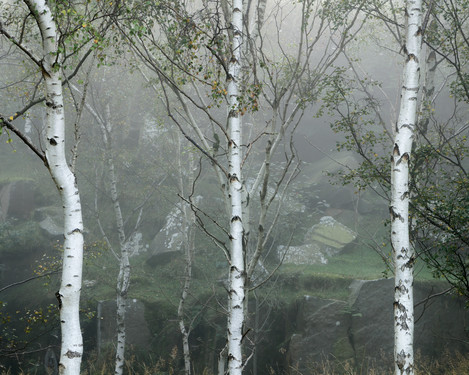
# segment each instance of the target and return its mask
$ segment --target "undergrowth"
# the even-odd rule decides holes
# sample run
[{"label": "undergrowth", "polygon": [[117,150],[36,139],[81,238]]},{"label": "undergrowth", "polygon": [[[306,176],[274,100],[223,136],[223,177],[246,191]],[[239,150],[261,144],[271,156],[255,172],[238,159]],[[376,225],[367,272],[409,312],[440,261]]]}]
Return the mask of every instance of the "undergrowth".
[{"label": "undergrowth", "polygon": [[[380,363],[364,361],[356,365],[351,361],[335,361],[328,358],[321,361],[312,363],[305,369],[299,369],[292,366],[287,370],[279,370],[271,367],[265,370],[259,369],[256,373],[270,375],[393,375],[394,371],[390,368],[384,368]],[[417,353],[415,363],[415,373],[421,375],[469,375],[469,358],[459,353],[444,352],[439,359],[424,358]],[[141,356],[131,355],[125,362],[124,373],[128,375],[170,375],[184,373],[178,366],[178,351],[175,347],[168,359],[147,357],[143,362]],[[99,357],[94,351],[82,367],[81,375],[106,375],[114,373],[114,357],[112,351],[107,351]],[[33,375],[46,374],[45,370],[38,368],[32,371],[19,371],[14,374],[9,370],[0,368],[0,375]],[[193,371],[193,375],[216,375],[210,370],[206,368],[198,372]],[[246,374],[251,373],[246,370]]]}]

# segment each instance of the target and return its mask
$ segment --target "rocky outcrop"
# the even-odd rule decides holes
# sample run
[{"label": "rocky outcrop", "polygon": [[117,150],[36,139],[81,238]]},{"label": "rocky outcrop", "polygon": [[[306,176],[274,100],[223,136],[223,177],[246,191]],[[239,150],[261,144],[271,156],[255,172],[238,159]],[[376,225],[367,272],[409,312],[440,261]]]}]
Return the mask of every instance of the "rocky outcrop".
[{"label": "rocky outcrop", "polygon": [[183,224],[182,211],[180,207],[181,203],[178,203],[171,211],[166,218],[165,224],[152,240],[149,246],[149,251],[152,256],[161,253],[179,251],[182,249],[184,239],[183,232]]},{"label": "rocky outcrop", "polygon": [[10,182],[0,186],[0,221],[4,221],[9,218],[22,219],[29,219],[36,206],[36,196],[38,195],[38,191],[32,180],[18,180],[20,181]]},{"label": "rocky outcrop", "polygon": [[[439,295],[447,286],[441,283],[421,282],[416,282],[414,286],[415,320],[415,352],[419,351],[424,356],[435,357],[448,349],[464,352],[469,349],[468,333],[469,323],[469,312],[465,309],[464,300],[453,295]],[[383,279],[363,282],[351,307],[353,317],[352,324],[353,337],[357,353],[361,356],[379,358],[382,352],[393,354],[393,301],[394,279]]]},{"label": "rocky outcrop", "polygon": [[330,216],[325,216],[320,219],[320,223],[313,226],[306,236],[308,238],[323,245],[328,248],[340,250],[350,243],[356,238],[357,234]]},{"label": "rocky outcrop", "polygon": [[[350,287],[350,298],[348,302],[316,298],[305,296],[298,317],[297,331],[290,336],[289,353],[291,374],[301,373],[305,375],[313,373],[314,364],[332,360],[348,361],[358,367],[365,373],[368,365],[387,367],[391,366],[393,354],[393,294],[394,282],[392,278],[368,281],[358,280],[353,282]],[[469,313],[464,307],[464,300],[448,295],[429,298],[438,294],[445,288],[443,284],[415,282],[414,295],[416,303],[415,316],[415,351],[426,357],[436,358],[446,351],[466,353],[469,351],[469,337],[468,333]]]},{"label": "rocky outcrop", "polygon": [[278,246],[278,257],[282,259],[284,263],[303,264],[327,264],[329,257],[337,254],[356,239],[357,234],[353,231],[330,216],[325,216],[321,218],[319,223],[314,225],[307,233],[305,237],[306,244],[299,246]]},{"label": "rocky outcrop", "polygon": [[58,237],[62,238],[63,234],[63,211],[61,208],[54,206],[50,206],[46,207],[43,207],[36,209],[34,215],[34,219],[38,222],[40,227],[45,233],[47,235],[53,238]]},{"label": "rocky outcrop", "polygon": [[147,247],[143,246],[143,234],[140,232],[135,232],[130,235],[130,238],[128,238],[127,243],[130,258],[131,257],[137,256],[140,254],[147,251]]},{"label": "rocky outcrop", "polygon": [[[125,322],[126,326],[126,344],[141,349],[147,348],[151,340],[151,336],[149,328],[145,318],[145,307],[143,303],[135,299],[128,299]],[[98,302],[97,315],[97,340],[98,352],[107,345],[115,345],[116,335],[116,301],[112,300]]]},{"label": "rocky outcrop", "polygon": [[300,332],[293,334],[290,339],[289,349],[290,367],[297,369],[301,374],[311,363],[323,360],[325,354],[333,355],[337,358],[344,358],[353,357],[353,348],[350,343],[348,336],[351,323],[351,317],[348,312],[347,303],[342,301],[334,300],[328,300],[309,296],[305,296],[300,312],[298,325]]}]

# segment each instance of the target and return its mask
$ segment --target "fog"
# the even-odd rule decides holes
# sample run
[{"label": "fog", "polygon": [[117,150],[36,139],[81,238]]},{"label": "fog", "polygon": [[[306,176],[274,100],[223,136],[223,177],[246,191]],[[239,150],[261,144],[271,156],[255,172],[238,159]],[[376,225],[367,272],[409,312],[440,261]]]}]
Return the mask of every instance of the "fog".
[{"label": "fog", "polygon": [[[335,9],[323,24],[323,3],[268,1],[263,27],[244,37],[260,38],[243,47],[244,64],[239,114],[243,129],[242,160],[244,257],[247,279],[245,339],[246,374],[284,374],[353,373],[389,372],[393,365],[393,270],[389,228],[390,160],[399,107],[404,59],[401,46],[380,19],[357,6]],[[125,289],[126,361],[124,374],[184,373],[185,333],[194,374],[215,374],[226,342],[230,228],[229,174],[231,141],[227,122],[230,112],[227,90],[228,42],[231,30],[221,27],[218,2],[191,2],[184,19],[169,16],[134,32],[126,20],[90,42],[97,45],[81,63],[86,49],[64,49],[72,55],[62,73],[65,78],[77,67],[77,75],[63,79],[67,160],[77,181],[83,215],[85,245],[80,310],[84,341],[83,374],[112,373],[116,344],[116,283],[118,292],[124,251],[129,257],[129,286]],[[21,12],[13,17],[6,2],[1,6],[4,28],[0,46],[0,90],[2,123],[11,122],[17,131],[2,124],[0,188],[0,373],[57,374],[60,349],[59,291],[64,231],[63,207],[53,180],[38,154],[46,154],[46,110],[41,69],[4,33],[7,28],[34,55],[42,56],[39,40],[30,30],[33,24]],[[413,171],[415,195],[413,238],[418,254],[415,264],[416,350],[421,370],[440,361],[447,364],[467,355],[467,295],[440,268],[438,248],[452,242],[452,235],[463,232],[465,223],[453,223],[455,232],[447,231],[425,209],[438,207],[452,192],[441,193],[450,180],[454,182],[455,213],[464,222],[467,178],[456,186],[457,177],[466,173],[467,98],[456,90],[456,69],[438,54],[430,105],[420,104],[419,116],[428,114],[429,124],[416,138],[415,154],[428,147]],[[456,254],[468,253],[464,235],[457,247]],[[428,74],[430,65],[422,64],[422,81]],[[428,56],[432,48],[424,43],[422,56]],[[135,37],[131,43],[120,27]],[[23,32],[16,21],[25,17]],[[253,4],[250,17],[258,17]]]}]

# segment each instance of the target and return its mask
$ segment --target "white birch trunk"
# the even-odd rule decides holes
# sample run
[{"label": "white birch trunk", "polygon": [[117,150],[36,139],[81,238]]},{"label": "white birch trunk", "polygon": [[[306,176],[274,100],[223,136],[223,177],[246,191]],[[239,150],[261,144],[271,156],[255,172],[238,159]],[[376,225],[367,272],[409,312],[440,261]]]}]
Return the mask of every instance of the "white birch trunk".
[{"label": "white birch trunk", "polygon": [[406,45],[404,49],[406,56],[403,79],[400,108],[392,157],[392,169],[391,173],[392,187],[392,193],[390,210],[391,216],[391,239],[394,255],[395,278],[394,315],[394,327],[395,341],[394,350],[395,374],[414,374],[414,357],[413,348],[414,326],[413,280],[414,250],[410,242],[409,233],[409,166],[411,151],[415,130],[420,72],[419,62],[421,47],[421,0],[408,0],[406,4],[407,30]]},{"label": "white birch trunk", "polygon": [[255,44],[260,34],[260,31],[264,23],[266,6],[267,1],[265,0],[258,0],[255,9],[255,16],[253,17],[252,22],[249,29],[249,33],[252,39]]},{"label": "white birch trunk", "polygon": [[[118,194],[117,183],[117,178],[114,165],[112,135],[113,129],[110,112],[110,106],[108,102],[106,105],[104,122],[91,105],[85,102],[85,106],[100,125],[103,142],[105,146],[105,155],[108,168],[109,178],[109,188],[115,217],[120,250],[119,256],[113,251],[119,262],[119,272],[116,285],[116,330],[117,338],[115,362],[115,375],[122,375],[125,362],[125,355],[126,333],[125,318],[127,306],[127,295],[130,284],[131,267],[130,266],[130,248],[132,240],[131,236],[127,237],[125,233],[124,222]],[[104,231],[100,225],[102,232],[112,250],[112,246]],[[79,91],[75,86],[71,85],[74,90]]]},{"label": "white birch trunk", "polygon": [[[186,275],[184,280],[183,291],[180,300],[178,308],[179,327],[182,337],[183,350],[184,366],[184,373],[187,375],[191,375],[191,361],[189,341],[189,331],[190,330],[186,329],[184,315],[184,308],[190,286],[191,276],[192,271],[191,270],[192,260],[188,258],[186,266]],[[185,255],[189,257],[188,253]]]},{"label": "white birch trunk", "polygon": [[116,302],[117,306],[116,313],[116,328],[117,338],[115,362],[115,375],[122,375],[125,362],[125,354],[126,332],[125,319],[127,304],[127,294],[130,284],[129,241],[126,240],[123,217],[118,196],[117,185],[117,177],[115,171],[112,141],[112,128],[109,103],[106,105],[105,124],[101,123],[101,128],[105,145],[110,183],[110,194],[113,205],[119,241],[120,250],[119,263],[119,272],[116,287]]},{"label": "white birch trunk", "polygon": [[59,290],[56,294],[59,301],[61,328],[61,351],[59,365],[59,373],[65,375],[79,375],[83,350],[83,346],[79,315],[79,307],[82,278],[83,250],[83,225],[80,199],[75,177],[67,164],[65,153],[65,125],[61,73],[58,51],[58,37],[55,23],[50,10],[44,0],[24,0],[34,16],[41,32],[43,47],[43,53],[42,68],[46,94],[46,148],[45,152],[48,168],[61,196],[64,213],[64,249],[61,285]]},{"label": "white birch trunk", "polygon": [[217,368],[217,375],[225,375],[226,373],[225,369],[226,365],[227,350],[227,346],[225,346],[220,352],[218,357]]},{"label": "white birch trunk", "polygon": [[[183,201],[181,209],[183,214],[182,223],[182,233],[184,237],[184,242],[186,261],[185,273],[181,296],[179,301],[178,312],[179,326],[182,337],[184,363],[185,375],[191,375],[191,359],[189,342],[190,326],[186,328],[185,315],[185,305],[189,292],[191,286],[194,243],[194,227],[195,219],[194,214]],[[181,142],[181,135],[178,135],[178,151],[179,191],[184,197],[185,185],[183,175],[183,167],[181,157],[182,153]],[[194,165],[192,155],[189,155],[190,159],[189,164],[189,174],[193,174]],[[192,184],[192,175],[188,184]]]},{"label": "white birch trunk", "polygon": [[128,255],[128,249],[126,244],[121,250],[121,255],[118,279],[117,282],[117,300],[116,298],[117,305],[116,318],[117,342],[115,362],[115,375],[122,375],[125,361],[125,354],[126,332],[125,319],[127,304],[127,293],[130,283],[130,265]]},{"label": "white birch trunk", "polygon": [[244,312],[245,284],[244,233],[242,217],[242,192],[243,188],[241,172],[242,152],[241,148],[242,140],[242,128],[241,115],[238,109],[238,101],[240,81],[243,19],[243,0],[234,0],[232,6],[232,28],[233,36],[231,49],[232,53],[229,65],[228,98],[229,96],[228,132],[230,139],[228,144],[229,160],[229,173],[228,177],[229,195],[231,206],[230,233],[230,256],[229,289],[228,324],[227,330],[228,340],[228,374],[233,375],[241,375],[243,366],[242,349],[243,328],[245,316]]}]

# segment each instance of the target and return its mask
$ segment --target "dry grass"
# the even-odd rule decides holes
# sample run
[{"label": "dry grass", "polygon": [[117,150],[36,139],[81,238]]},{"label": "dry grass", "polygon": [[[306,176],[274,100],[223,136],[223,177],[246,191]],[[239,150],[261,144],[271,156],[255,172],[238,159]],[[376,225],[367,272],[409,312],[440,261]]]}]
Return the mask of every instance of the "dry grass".
[{"label": "dry grass", "polygon": [[[172,375],[176,373],[175,361],[177,356],[177,348],[174,348],[171,353],[170,357],[167,359],[160,358],[156,359],[150,356],[144,360],[142,360],[132,353],[125,362],[124,374],[129,375]],[[113,350],[107,350],[98,358],[97,353],[93,352],[88,360],[83,365],[81,375],[106,375],[114,373],[114,367],[115,359]]]},{"label": "dry grass", "polygon": [[[355,366],[352,361],[341,361],[325,360],[311,364],[308,369],[301,371],[292,367],[285,375],[380,375],[394,375],[393,369],[388,365],[383,365],[383,363],[390,363],[389,359],[383,359],[382,363],[374,361],[365,361]],[[418,352],[415,357],[415,373],[419,375],[465,375],[469,374],[469,358],[459,353],[444,352],[439,359],[424,358]],[[274,371],[271,375],[278,375]]]},{"label": "dry grass", "polygon": [[[323,361],[310,364],[306,370],[301,370],[292,367],[287,371],[282,372],[271,368],[264,373],[270,375],[394,375],[394,370],[380,368],[379,364],[373,362],[365,361],[355,367],[352,361],[336,361],[325,359]],[[465,375],[469,374],[469,359],[462,354],[445,352],[440,358],[436,359],[423,358],[418,353],[416,356],[416,366],[415,373],[419,375]],[[138,360],[136,356],[131,356],[125,363],[124,373],[127,375],[171,375],[182,373],[175,364],[177,355],[177,349],[174,349],[172,354],[169,359],[156,359],[149,357],[144,361]],[[114,358],[112,351],[108,351],[99,358],[94,352],[83,365],[82,375],[106,375],[114,373]],[[29,375],[44,374],[42,369],[26,371],[21,371],[14,374],[9,370],[0,367],[0,375]],[[196,375],[214,375],[210,370],[204,369],[201,373],[193,374]],[[258,371],[259,375],[264,372]]]}]

